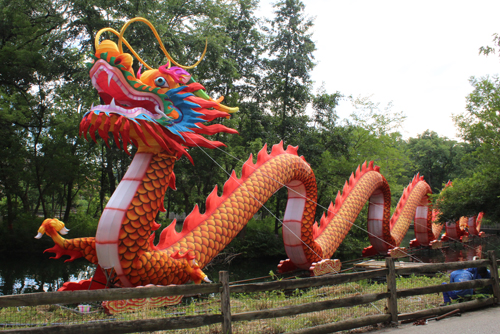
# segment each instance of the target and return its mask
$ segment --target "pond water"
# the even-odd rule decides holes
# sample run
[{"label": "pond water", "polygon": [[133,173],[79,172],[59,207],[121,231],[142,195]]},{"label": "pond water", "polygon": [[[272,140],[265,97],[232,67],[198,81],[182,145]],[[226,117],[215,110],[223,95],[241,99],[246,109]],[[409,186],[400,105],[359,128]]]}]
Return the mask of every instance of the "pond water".
[{"label": "pond water", "polygon": [[[50,259],[50,254],[37,254],[33,255],[0,255],[0,295],[5,295],[49,291],[56,291],[65,281],[77,281],[90,278],[94,271],[94,266],[82,259],[66,263],[61,259]],[[449,262],[469,260],[476,256],[486,257],[487,250],[495,250],[498,259],[500,256],[500,239],[497,235],[484,238],[477,238],[467,244],[455,243],[445,243],[443,249],[431,250],[420,250],[411,252],[411,256],[404,261],[425,262]],[[270,271],[276,272],[280,258],[262,258],[249,261],[243,261],[236,259],[227,264],[223,262],[210,266],[204,270],[211,280],[218,281],[218,271],[223,270],[229,271],[231,281],[236,281],[265,276],[269,276]],[[409,241],[414,237],[411,229],[400,246],[408,247]],[[341,259],[342,261],[353,260],[360,257],[361,249],[358,254],[353,253],[351,259]]]}]

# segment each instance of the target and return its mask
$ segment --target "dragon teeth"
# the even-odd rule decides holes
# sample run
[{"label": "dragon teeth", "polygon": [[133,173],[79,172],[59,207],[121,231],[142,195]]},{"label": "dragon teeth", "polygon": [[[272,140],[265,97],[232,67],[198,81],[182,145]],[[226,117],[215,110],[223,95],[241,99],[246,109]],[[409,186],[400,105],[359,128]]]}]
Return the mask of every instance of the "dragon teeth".
[{"label": "dragon teeth", "polygon": [[113,76],[113,72],[109,71],[111,72],[107,72],[108,78],[108,88],[110,85],[110,83]]}]

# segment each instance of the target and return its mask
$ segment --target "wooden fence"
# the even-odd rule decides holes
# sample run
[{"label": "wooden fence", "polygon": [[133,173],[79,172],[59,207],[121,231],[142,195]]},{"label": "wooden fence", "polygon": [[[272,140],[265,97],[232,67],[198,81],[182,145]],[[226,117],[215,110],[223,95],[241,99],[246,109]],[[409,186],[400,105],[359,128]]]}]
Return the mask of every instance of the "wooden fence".
[{"label": "wooden fence", "polygon": [[[195,328],[215,324],[222,324],[223,333],[232,333],[232,322],[282,317],[370,303],[383,299],[387,300],[386,313],[355,318],[295,331],[290,333],[328,333],[383,323],[388,323],[441,315],[456,309],[464,311],[480,308],[498,303],[500,296],[500,291],[497,262],[494,252],[490,251],[487,259],[482,260],[424,265],[410,268],[395,268],[393,259],[386,258],[386,268],[356,273],[340,274],[293,280],[287,280],[229,286],[229,276],[227,272],[220,272],[220,283],[142,288],[130,288],[84,291],[37,293],[18,295],[0,296],[0,307],[10,307],[81,303],[108,300],[117,300],[166,296],[220,293],[220,313],[203,315],[120,321],[37,327],[2,331],[2,333],[59,333],[64,334],[87,333],[124,333]],[[283,307],[231,314],[230,303],[230,293],[249,293],[278,290],[290,290],[333,285],[381,277],[386,275],[387,289],[383,292]],[[404,314],[398,314],[398,298],[436,293],[454,290],[484,287],[489,285],[493,286],[493,296],[482,300],[476,299],[471,301]],[[440,272],[489,265],[492,278],[456,283],[398,290],[396,284],[396,275],[403,275]]]}]

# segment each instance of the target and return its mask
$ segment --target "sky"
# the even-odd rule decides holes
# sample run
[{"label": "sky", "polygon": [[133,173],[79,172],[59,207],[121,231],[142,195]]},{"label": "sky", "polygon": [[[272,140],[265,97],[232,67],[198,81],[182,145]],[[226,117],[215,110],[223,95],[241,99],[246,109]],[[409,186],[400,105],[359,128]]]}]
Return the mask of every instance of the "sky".
[{"label": "sky", "polygon": [[[479,47],[484,46],[493,46],[493,33],[500,33],[500,1],[482,1],[442,0],[436,1],[342,0],[302,0],[305,5],[305,14],[314,19],[314,26],[311,30],[316,47],[314,54],[316,65],[311,77],[315,82],[314,93],[322,83],[328,93],[339,92],[346,96],[370,96],[371,101],[380,103],[381,107],[392,101],[392,112],[402,111],[407,117],[400,131],[405,138],[414,137],[428,129],[451,139],[460,139],[451,116],[466,112],[466,97],[473,89],[469,82],[470,76],[481,77],[500,73],[500,58],[496,55],[479,55]],[[354,109],[347,99],[338,106],[338,113],[341,118],[347,117]],[[266,18],[272,18],[272,4],[277,1],[261,0],[261,10]]]}]

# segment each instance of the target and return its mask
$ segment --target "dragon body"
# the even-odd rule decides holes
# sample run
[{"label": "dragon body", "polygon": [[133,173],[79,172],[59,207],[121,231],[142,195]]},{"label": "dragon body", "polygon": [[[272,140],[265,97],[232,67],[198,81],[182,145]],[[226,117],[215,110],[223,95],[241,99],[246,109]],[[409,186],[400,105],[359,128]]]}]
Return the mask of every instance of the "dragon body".
[{"label": "dragon body", "polygon": [[[332,272],[329,260],[347,234],[365,203],[369,202],[368,229],[372,246],[364,250],[364,255],[384,253],[400,244],[417,212],[417,218],[430,223],[427,207],[430,188],[418,174],[404,192],[392,219],[390,215],[390,187],[373,162],[359,166],[319,222],[315,222],[317,191],[314,173],[303,157],[298,156],[296,147],[283,148],[283,144],[275,145],[268,154],[266,145],[259,153],[254,164],[252,155],[244,165],[239,178],[233,170],[219,197],[216,187],[207,199],[205,212],[201,213],[197,206],[186,218],[180,233],[175,230],[175,221],[161,232],[159,244],[154,244],[154,232],[161,226],[154,221],[159,211],[164,211],[163,200],[168,187],[175,189],[174,164],[183,154],[190,159],[187,147],[215,148],[225,144],[203,137],[221,132],[232,133],[237,131],[211,121],[226,117],[238,109],[227,107],[207,96],[202,85],[194,81],[186,70],[179,66],[171,66],[172,60],[162,67],[135,74],[132,68],[133,57],[123,52],[120,45],[106,39],[96,45],[95,58],[90,70],[92,82],[104,104],[92,107],[80,123],[80,133],[95,140],[97,134],[106,141],[112,135],[116,144],[128,152],[127,145],[134,144],[138,150],[127,172],[107,204],[101,216],[95,237],[66,239],[59,235],[67,232],[63,223],[54,218],[45,220],[39,230],[38,238],[45,233],[54,239],[56,245],[47,251],[55,252],[57,258],[68,254],[69,261],[82,257],[102,268],[107,275],[113,274],[116,279],[115,284],[123,287],[178,284],[209,281],[201,269],[227,246],[252,217],[277,190],[285,186],[289,189],[288,201],[283,220],[283,238],[288,258],[279,265],[280,272],[297,268]],[[429,240],[432,233],[431,225],[427,225]]]}]

